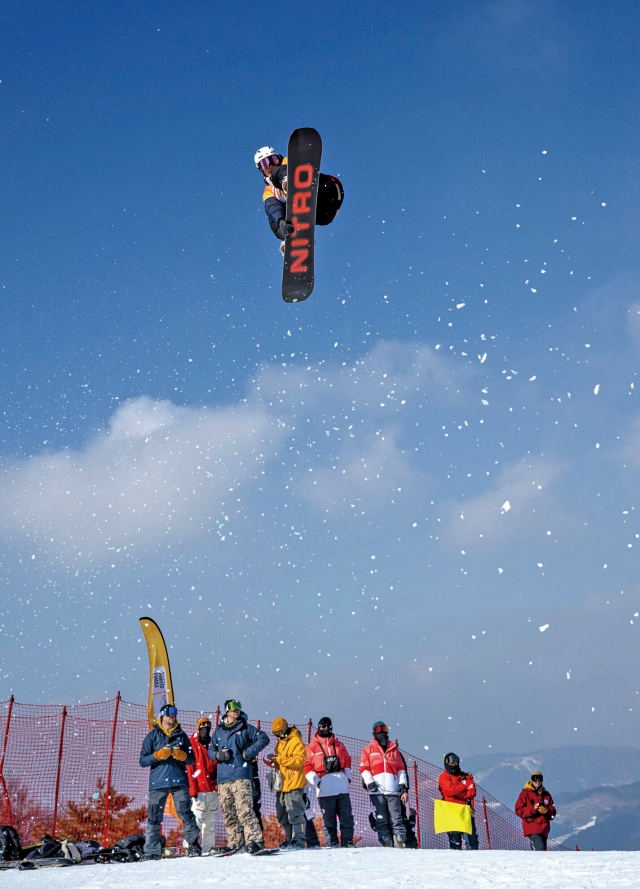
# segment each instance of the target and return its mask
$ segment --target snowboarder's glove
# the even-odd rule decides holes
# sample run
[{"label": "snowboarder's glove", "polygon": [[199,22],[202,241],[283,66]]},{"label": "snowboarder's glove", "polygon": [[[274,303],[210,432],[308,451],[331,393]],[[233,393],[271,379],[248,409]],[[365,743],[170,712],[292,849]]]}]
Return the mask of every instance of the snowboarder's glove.
[{"label": "snowboarder's glove", "polygon": [[169,747],[164,747],[154,752],[154,757],[159,761],[163,761],[168,759],[171,755],[171,751]]},{"label": "snowboarder's glove", "polygon": [[279,220],[276,233],[281,240],[285,239],[287,235],[293,233],[294,229],[293,225],[289,222],[288,222],[283,218]]},{"label": "snowboarder's glove", "polygon": [[245,750],[243,750],[242,753],[242,757],[245,762],[251,762],[251,757],[250,757],[247,755]]},{"label": "snowboarder's glove", "polygon": [[225,763],[231,761],[233,757],[232,752],[227,748],[225,747],[220,750],[216,751],[215,758],[217,762],[221,762]]},{"label": "snowboarder's glove", "polygon": [[537,808],[537,812],[544,815],[548,812],[548,808],[543,805],[538,805]]},{"label": "snowboarder's glove", "polygon": [[377,783],[374,781],[367,783],[366,788],[369,793],[372,793],[378,789],[377,787]]},{"label": "snowboarder's glove", "polygon": [[287,177],[284,177],[282,180],[282,191],[285,193],[283,194],[287,194]]},{"label": "snowboarder's glove", "polygon": [[405,784],[400,784],[398,789],[399,789],[400,796],[408,793],[408,788]]},{"label": "snowboarder's glove", "polygon": [[180,748],[174,748],[172,751],[172,756],[179,761],[183,762],[187,759],[188,753],[185,751]]}]

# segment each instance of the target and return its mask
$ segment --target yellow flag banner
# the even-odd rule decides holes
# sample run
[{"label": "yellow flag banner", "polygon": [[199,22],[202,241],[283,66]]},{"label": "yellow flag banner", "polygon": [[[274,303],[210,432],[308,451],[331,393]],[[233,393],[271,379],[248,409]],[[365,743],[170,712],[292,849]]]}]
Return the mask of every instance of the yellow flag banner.
[{"label": "yellow flag banner", "polygon": [[162,634],[155,621],[148,617],[143,617],[139,619],[147,646],[150,672],[148,703],[148,718],[150,730],[152,729],[164,704],[174,704],[173,690],[167,648]]},{"label": "yellow flag banner", "polygon": [[[173,689],[168,655],[166,645],[162,634],[156,622],[147,616],[139,619],[147,646],[150,672],[148,700],[148,716],[149,728],[153,729],[163,704],[174,704]],[[179,821],[172,795],[170,794],[165,805],[165,811]]]},{"label": "yellow flag banner", "polygon": [[472,834],[471,809],[469,805],[447,802],[442,800],[434,799],[434,831],[436,834],[453,831]]}]

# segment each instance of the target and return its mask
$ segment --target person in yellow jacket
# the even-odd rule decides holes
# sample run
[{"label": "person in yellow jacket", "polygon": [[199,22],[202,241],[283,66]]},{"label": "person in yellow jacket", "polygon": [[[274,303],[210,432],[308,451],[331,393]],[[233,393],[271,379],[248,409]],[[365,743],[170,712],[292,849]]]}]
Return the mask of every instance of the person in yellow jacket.
[{"label": "person in yellow jacket", "polygon": [[285,834],[285,842],[280,846],[281,850],[290,851],[305,849],[305,826],[306,822],[304,793],[306,782],[304,767],[306,756],[306,748],[299,731],[295,726],[289,725],[283,717],[277,717],[272,723],[272,731],[277,739],[273,753],[266,757],[280,775],[281,787],[276,792],[276,814]]}]

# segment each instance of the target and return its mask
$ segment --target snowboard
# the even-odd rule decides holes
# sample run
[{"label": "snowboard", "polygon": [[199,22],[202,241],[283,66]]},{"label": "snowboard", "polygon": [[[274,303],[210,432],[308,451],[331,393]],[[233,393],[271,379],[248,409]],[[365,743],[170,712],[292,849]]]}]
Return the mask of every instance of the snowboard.
[{"label": "snowboard", "polygon": [[286,218],[295,228],[285,239],[284,263],[282,283],[282,296],[284,301],[290,303],[301,302],[309,297],[314,287],[314,265],[315,225],[322,143],[319,133],[314,128],[298,128],[292,133],[288,143],[287,166],[287,199]]},{"label": "snowboard", "polygon": [[77,863],[69,859],[61,858],[36,858],[34,859],[26,859],[15,861],[0,861],[0,870],[5,869],[32,870],[51,867],[63,867],[72,866]]}]

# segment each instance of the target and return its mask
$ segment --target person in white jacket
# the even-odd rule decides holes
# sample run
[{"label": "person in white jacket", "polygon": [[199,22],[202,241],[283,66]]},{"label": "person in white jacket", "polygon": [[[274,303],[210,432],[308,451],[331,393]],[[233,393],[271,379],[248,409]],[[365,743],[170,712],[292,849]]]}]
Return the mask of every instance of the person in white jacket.
[{"label": "person in white jacket", "polygon": [[[333,734],[330,717],[323,717],[318,724],[318,729],[312,741],[306,748],[307,754],[304,768],[307,781],[315,787],[323,817],[324,825],[331,847],[353,847],[354,824],[349,793],[349,786],[351,779],[351,758],[345,746]],[[340,843],[338,839],[338,819],[340,823]]]}]

